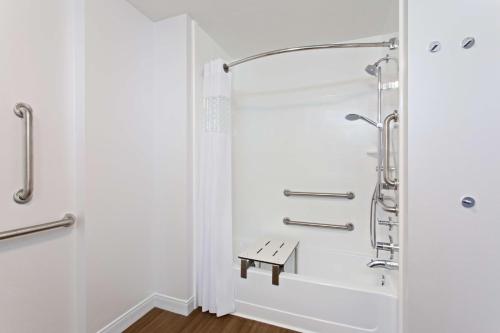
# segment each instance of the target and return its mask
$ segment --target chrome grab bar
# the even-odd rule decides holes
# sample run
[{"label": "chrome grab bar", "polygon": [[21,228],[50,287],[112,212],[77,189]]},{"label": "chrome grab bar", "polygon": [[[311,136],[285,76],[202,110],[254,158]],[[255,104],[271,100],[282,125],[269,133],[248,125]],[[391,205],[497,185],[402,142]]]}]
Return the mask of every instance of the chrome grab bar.
[{"label": "chrome grab bar", "polygon": [[56,228],[63,227],[69,227],[73,225],[76,221],[76,217],[73,215],[68,213],[60,220],[26,227],[0,232],[0,240],[4,240],[6,239],[13,238],[25,235],[39,232]]},{"label": "chrome grab bar", "polygon": [[340,198],[344,198],[349,199],[351,200],[355,198],[355,194],[353,192],[339,193],[317,192],[292,191],[287,189],[285,189],[282,193],[286,196],[304,196],[319,197]]},{"label": "chrome grab bar", "polygon": [[22,103],[17,103],[14,108],[14,113],[19,117],[24,119],[24,148],[23,157],[24,163],[23,187],[14,194],[14,201],[19,204],[23,204],[27,203],[31,200],[33,192],[33,160],[32,137],[32,108],[28,104]]},{"label": "chrome grab bar", "polygon": [[374,250],[376,247],[377,240],[376,225],[377,212],[378,190],[379,188],[378,183],[375,187],[372,197],[371,201],[370,210],[370,235],[371,245]]},{"label": "chrome grab bar", "polygon": [[392,187],[396,188],[398,184],[397,178],[391,179],[390,170],[390,125],[392,121],[397,122],[399,118],[397,110],[394,111],[394,112],[386,117],[384,121],[383,131],[384,153],[384,163],[383,174],[385,183]]},{"label": "chrome grab bar", "polygon": [[307,226],[324,228],[337,229],[343,230],[352,231],[354,230],[354,226],[352,223],[348,223],[344,225],[338,225],[322,223],[311,222],[301,221],[294,221],[287,217],[283,218],[283,223],[286,225],[294,225]]}]

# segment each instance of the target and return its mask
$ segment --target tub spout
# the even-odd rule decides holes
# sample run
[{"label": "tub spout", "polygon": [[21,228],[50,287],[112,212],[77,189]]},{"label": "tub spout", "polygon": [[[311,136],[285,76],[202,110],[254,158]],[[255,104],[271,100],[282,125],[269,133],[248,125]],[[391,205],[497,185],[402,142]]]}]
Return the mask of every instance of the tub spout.
[{"label": "tub spout", "polygon": [[388,260],[371,260],[367,265],[368,267],[373,268],[384,268],[390,270],[398,270],[399,268],[399,264],[396,262]]}]

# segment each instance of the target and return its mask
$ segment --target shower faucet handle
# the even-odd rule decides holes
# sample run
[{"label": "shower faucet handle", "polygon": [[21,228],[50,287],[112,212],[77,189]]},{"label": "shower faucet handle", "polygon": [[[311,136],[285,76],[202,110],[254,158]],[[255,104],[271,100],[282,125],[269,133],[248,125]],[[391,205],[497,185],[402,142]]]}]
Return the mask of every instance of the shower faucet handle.
[{"label": "shower faucet handle", "polygon": [[[385,183],[383,183],[382,185],[381,183],[382,189],[387,190],[397,190],[398,188],[397,186]],[[396,171],[395,170],[395,169],[393,170],[392,171],[390,167],[390,172]],[[383,167],[382,169],[382,173],[384,171]]]},{"label": "shower faucet handle", "polygon": [[394,258],[394,254],[395,252],[399,252],[399,245],[394,244],[393,241],[392,236],[389,236],[389,242],[377,242],[376,247],[377,253],[377,257],[380,250],[390,252],[390,258],[392,259]]},{"label": "shower faucet handle", "polygon": [[388,226],[389,230],[390,232],[394,226],[395,227],[399,226],[399,222],[395,221],[394,220],[393,222],[391,217],[388,217],[388,220],[378,220],[378,224],[384,226]]}]

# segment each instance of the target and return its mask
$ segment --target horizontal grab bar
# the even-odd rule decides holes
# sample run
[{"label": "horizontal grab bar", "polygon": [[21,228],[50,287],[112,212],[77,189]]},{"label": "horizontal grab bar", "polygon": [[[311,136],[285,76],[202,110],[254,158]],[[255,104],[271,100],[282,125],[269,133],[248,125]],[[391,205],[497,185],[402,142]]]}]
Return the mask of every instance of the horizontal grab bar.
[{"label": "horizontal grab bar", "polygon": [[340,225],[321,223],[312,222],[300,221],[294,221],[287,217],[283,218],[283,223],[287,225],[294,225],[307,226],[324,228],[337,229],[343,230],[352,231],[354,230],[354,226],[352,223],[348,223],[344,225]]},{"label": "horizontal grab bar", "polygon": [[353,192],[339,193],[317,192],[292,191],[287,189],[286,188],[283,192],[285,196],[301,196],[322,197],[339,198],[343,198],[350,199],[351,200],[355,198],[355,194]]},{"label": "horizontal grab bar", "polygon": [[26,227],[0,232],[0,240],[8,239],[39,232],[56,228],[63,227],[69,227],[73,225],[76,221],[75,216],[71,214],[67,214],[60,220]]}]

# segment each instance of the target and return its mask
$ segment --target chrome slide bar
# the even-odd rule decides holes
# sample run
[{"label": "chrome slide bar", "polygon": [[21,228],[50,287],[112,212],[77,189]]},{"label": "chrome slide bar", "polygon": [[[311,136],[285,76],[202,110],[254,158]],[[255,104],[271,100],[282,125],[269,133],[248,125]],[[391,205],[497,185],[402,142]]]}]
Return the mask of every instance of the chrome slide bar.
[{"label": "chrome slide bar", "polygon": [[257,59],[270,56],[281,54],[301,51],[316,50],[320,49],[343,48],[350,48],[373,47],[385,47],[391,50],[397,49],[399,45],[398,44],[398,38],[391,38],[389,41],[365,43],[342,43],[324,44],[304,46],[288,48],[279,49],[265,52],[257,54],[244,58],[225,64],[223,66],[224,71],[228,72],[230,68],[238,65],[244,63]]},{"label": "chrome slide bar", "polygon": [[283,223],[286,225],[298,225],[303,226],[318,227],[323,228],[338,229],[342,230],[353,231],[354,230],[354,226],[352,223],[348,223],[344,225],[338,225],[322,223],[311,222],[301,221],[294,221],[287,217],[283,218]]},{"label": "chrome slide bar", "polygon": [[342,193],[312,192],[293,191],[286,189],[283,192],[285,196],[302,196],[319,197],[340,198],[344,198],[349,199],[351,200],[355,198],[355,193],[351,192]]},{"label": "chrome slide bar", "polygon": [[69,227],[73,225],[76,221],[76,217],[73,215],[68,213],[60,220],[26,227],[0,232],[0,240],[8,239],[39,232],[52,229],[63,227]]},{"label": "chrome slide bar", "polygon": [[23,166],[24,170],[23,181],[23,187],[14,194],[14,201],[19,204],[23,204],[27,203],[31,200],[33,192],[33,156],[32,133],[32,108],[28,104],[22,103],[17,103],[14,108],[14,113],[20,118],[24,119],[24,140],[23,144],[24,148],[23,155]]},{"label": "chrome slide bar", "polygon": [[390,137],[390,130],[391,132],[390,125],[392,121],[397,122],[399,117],[397,111],[395,111],[386,117],[384,121],[383,133],[384,151],[384,163],[383,174],[385,183],[392,187],[396,188],[398,184],[398,180],[396,178],[392,179],[390,173],[390,144],[391,146]]}]

